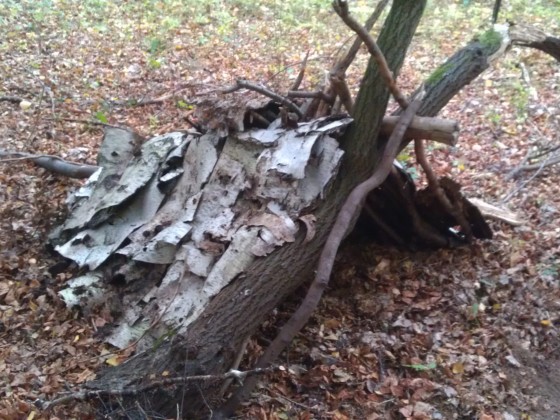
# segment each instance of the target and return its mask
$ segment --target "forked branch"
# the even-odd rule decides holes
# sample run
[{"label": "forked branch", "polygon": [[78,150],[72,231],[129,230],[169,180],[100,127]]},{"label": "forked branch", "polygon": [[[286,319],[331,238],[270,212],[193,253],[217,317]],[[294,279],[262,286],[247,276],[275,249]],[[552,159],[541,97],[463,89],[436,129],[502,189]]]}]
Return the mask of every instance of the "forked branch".
[{"label": "forked branch", "polygon": [[400,90],[397,86],[383,54],[376,42],[366,30],[350,15],[347,2],[342,0],[335,0],[333,3],[333,7],[335,11],[349,28],[353,30],[362,40],[379,67],[379,71],[381,76],[388,87],[391,93],[400,106],[404,109],[408,106],[408,102]]}]

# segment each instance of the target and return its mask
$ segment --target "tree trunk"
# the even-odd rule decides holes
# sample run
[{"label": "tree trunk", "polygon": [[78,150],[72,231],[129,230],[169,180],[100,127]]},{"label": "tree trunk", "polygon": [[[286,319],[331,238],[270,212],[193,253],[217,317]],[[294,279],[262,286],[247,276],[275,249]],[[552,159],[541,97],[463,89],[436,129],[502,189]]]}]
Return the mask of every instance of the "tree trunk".
[{"label": "tree trunk", "polygon": [[[116,389],[140,384],[152,374],[158,377],[165,371],[180,375],[189,375],[217,373],[228,370],[244,339],[252,334],[270,312],[291,292],[305,281],[316,264],[318,255],[340,206],[352,188],[371,174],[381,146],[375,143],[386,108],[389,95],[388,90],[380,80],[376,64],[371,59],[356,105],[356,122],[342,141],[345,157],[340,171],[325,200],[315,214],[317,220],[315,237],[304,245],[303,235],[299,235],[295,242],[285,245],[266,258],[257,259],[246,273],[216,295],[203,313],[189,328],[185,335],[177,335],[155,349],[141,353],[120,366],[107,370],[87,386],[94,389]],[[403,62],[409,45],[425,6],[425,1],[395,0],[379,37],[379,44],[394,74],[398,74]],[[178,406],[182,408],[182,416],[190,418],[203,418],[211,408],[219,405],[219,399],[216,394],[220,383],[195,386],[186,385],[177,389],[161,389],[148,396],[153,411],[166,416],[176,416]],[[134,410],[134,397],[119,403],[128,410]]]}]

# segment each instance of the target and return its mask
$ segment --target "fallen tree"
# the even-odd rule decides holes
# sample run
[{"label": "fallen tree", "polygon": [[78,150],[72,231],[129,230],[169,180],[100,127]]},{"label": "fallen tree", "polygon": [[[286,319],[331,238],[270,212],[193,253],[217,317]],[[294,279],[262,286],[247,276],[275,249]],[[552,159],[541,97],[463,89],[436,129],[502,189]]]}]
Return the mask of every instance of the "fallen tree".
[{"label": "fallen tree", "polygon": [[[349,97],[341,66],[331,73],[331,85],[298,103],[242,81],[199,108],[200,131],[170,133],[139,144],[137,136],[125,130],[108,128],[99,154],[99,169],[76,195],[68,220],[51,236],[58,252],[87,270],[85,274],[72,280],[62,295],[66,302],[90,310],[106,305],[116,326],[107,331],[107,341],[120,348],[135,346],[138,353],[124,363],[101,373],[76,398],[107,398],[106,407],[117,397],[119,407],[128,413],[139,410],[136,402],[141,392],[154,412],[175,417],[178,407],[182,416],[200,418],[211,414],[216,418],[229,416],[252,389],[250,377],[225,405],[220,392],[223,381],[235,376],[229,374],[245,341],[286,296],[309,279],[321,255],[321,266],[304,303],[266,352],[258,366],[268,366],[305,323],[325,288],[340,240],[350,231],[365,200],[364,218],[381,233],[380,239],[416,248],[466,245],[476,238],[488,238],[492,235],[476,207],[461,195],[459,185],[448,179],[437,180],[425,158],[421,136],[437,139],[432,128],[438,121],[413,116],[432,117],[464,86],[473,80],[512,43],[507,26],[498,26],[472,42],[436,70],[410,100],[405,99],[395,82],[426,1],[395,0],[376,43],[353,21],[344,2],[335,2],[335,10],[366,44],[372,56],[356,101]],[[408,176],[391,164],[395,157],[413,139],[420,164],[427,174],[429,188],[418,193]],[[456,142],[456,125],[442,121],[445,142]],[[404,112],[385,118],[391,93]],[[352,115],[330,115],[339,108],[336,97]],[[273,98],[248,100],[257,93]],[[195,376],[205,376],[205,381],[187,380]],[[162,381],[171,374],[178,380]]]}]

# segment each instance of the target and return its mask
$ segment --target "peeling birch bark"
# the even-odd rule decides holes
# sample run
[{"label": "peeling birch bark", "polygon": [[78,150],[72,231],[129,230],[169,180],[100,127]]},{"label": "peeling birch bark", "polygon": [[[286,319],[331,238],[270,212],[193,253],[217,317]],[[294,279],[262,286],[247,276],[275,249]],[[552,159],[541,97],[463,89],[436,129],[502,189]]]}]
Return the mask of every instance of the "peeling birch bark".
[{"label": "peeling birch bark", "polygon": [[[306,225],[298,223],[299,217],[307,217],[336,176],[342,153],[333,135],[341,133],[350,122],[350,118],[328,118],[298,125],[297,129],[254,130],[224,139],[215,134],[173,133],[148,140],[128,165],[107,165],[88,186],[89,194],[76,202],[67,221],[52,240],[61,242],[55,250],[92,271],[72,280],[61,295],[67,305],[78,305],[91,309],[118,289],[111,285],[117,277],[122,285],[117,291],[127,296],[121,315],[106,340],[116,347],[123,348],[140,339],[141,348],[146,348],[171,330],[183,334],[204,310],[212,298],[245,272],[255,259],[269,254],[281,245],[294,241],[299,230]],[[145,274],[154,266],[167,269],[161,281],[146,281]],[[108,128],[104,148],[116,143],[113,129]],[[106,270],[114,261],[120,262],[118,271]]]}]

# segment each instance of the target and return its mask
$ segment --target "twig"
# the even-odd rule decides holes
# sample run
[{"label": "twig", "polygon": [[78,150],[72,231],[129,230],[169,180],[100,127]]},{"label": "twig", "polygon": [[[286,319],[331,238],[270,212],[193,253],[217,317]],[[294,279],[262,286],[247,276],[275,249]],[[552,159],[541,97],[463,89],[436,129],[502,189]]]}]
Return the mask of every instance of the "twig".
[{"label": "twig", "polygon": [[78,400],[83,401],[102,397],[113,396],[117,397],[134,396],[160,387],[197,382],[222,381],[231,378],[235,379],[241,382],[252,375],[263,374],[280,370],[285,370],[284,366],[274,366],[266,368],[258,368],[246,371],[241,371],[232,369],[226,373],[213,375],[200,375],[166,378],[143,385],[137,387],[133,386],[119,389],[87,390],[77,391],[50,401],[46,401],[38,399],[33,403],[39,408],[45,410],[51,409],[55,406]]},{"label": "twig", "polygon": [[[353,43],[348,49],[346,53],[343,57],[337,59],[334,64],[329,73],[329,82],[323,90],[323,97],[315,101],[310,105],[306,114],[306,118],[316,114],[319,116],[327,115],[331,106],[330,113],[336,112],[340,107],[340,102],[336,103],[336,91],[342,92],[345,97],[341,99],[348,110],[352,109],[352,100],[349,91],[341,84],[334,86],[337,81],[342,81],[345,85],[345,75],[348,68],[355,58],[362,43],[360,36],[356,36]],[[381,14],[388,2],[387,0],[382,0],[378,5],[366,22],[363,29],[367,34],[371,29]],[[325,101],[324,97],[328,98],[333,97],[333,100]],[[337,51],[337,57],[339,52],[343,47]]]},{"label": "twig", "polygon": [[[36,132],[40,113],[38,112],[34,119],[32,126],[33,127],[30,132],[28,137],[25,143],[28,146],[32,143],[35,137]],[[44,83],[41,82],[42,86],[42,89],[39,98],[37,109],[41,109],[40,108],[42,104],[45,91],[47,87]]]},{"label": "twig", "polygon": [[550,154],[560,149],[560,145],[556,145],[556,146],[551,147],[541,151],[537,153],[530,156],[529,159],[530,160],[536,159],[543,156]]},{"label": "twig", "polygon": [[87,178],[100,168],[98,166],[71,162],[65,160],[57,156],[51,155],[36,155],[20,152],[0,151],[0,157],[7,156],[12,156],[9,158],[0,160],[0,163],[6,163],[21,160],[32,160],[36,165],[55,173],[74,178]]},{"label": "twig", "polygon": [[560,156],[555,159],[550,158],[542,161],[540,164],[530,165],[520,168],[520,170],[527,170],[528,166],[531,169],[536,169],[536,172],[524,182],[507,195],[501,200],[501,204],[505,204],[508,201],[540,174],[545,167],[560,162]]},{"label": "twig", "polygon": [[[247,336],[243,341],[234,361],[231,366],[231,370],[235,370],[238,369],[241,362],[246,349],[251,337]],[[230,385],[234,378],[229,378],[225,380],[220,389],[219,396],[223,397]]]},{"label": "twig", "polygon": [[395,99],[404,110],[407,107],[408,103],[405,97],[397,86],[389,68],[386,60],[383,54],[377,44],[368,32],[350,15],[347,2],[343,0],[335,0],[333,3],[333,7],[335,11],[349,28],[353,30],[362,40],[367,47],[370,53],[378,65],[380,75],[387,85],[391,93]]},{"label": "twig", "polygon": [[244,80],[237,80],[236,85],[222,90],[221,92],[224,94],[232,93],[238,90],[243,88],[251,90],[261,94],[270,98],[280,103],[298,115],[299,119],[303,117],[303,114],[299,107],[293,102],[288,99],[277,94],[266,88]]},{"label": "twig", "polygon": [[120,101],[115,104],[118,106],[123,105],[127,106],[138,107],[150,105],[160,104],[168,100],[175,98],[178,93],[191,87],[189,83],[188,85],[182,85],[172,90],[168,93],[153,99],[147,99],[143,98],[139,100],[130,100]]},{"label": "twig", "polygon": [[[257,364],[257,367],[263,368],[276,359],[308,321],[319,302],[324,290],[328,283],[339,246],[359,212],[368,193],[381,184],[388,176],[398,152],[400,143],[408,125],[412,120],[421,103],[421,98],[416,98],[403,113],[399,122],[389,139],[377,168],[372,176],[353,189],[343,205],[329,234],[320,256],[315,278],[310,287],[302,303],[297,310],[282,328],[277,336],[267,349]],[[249,378],[243,387],[236,391],[220,410],[217,418],[222,418],[234,412],[238,405],[249,395],[257,382],[253,378]]]}]

